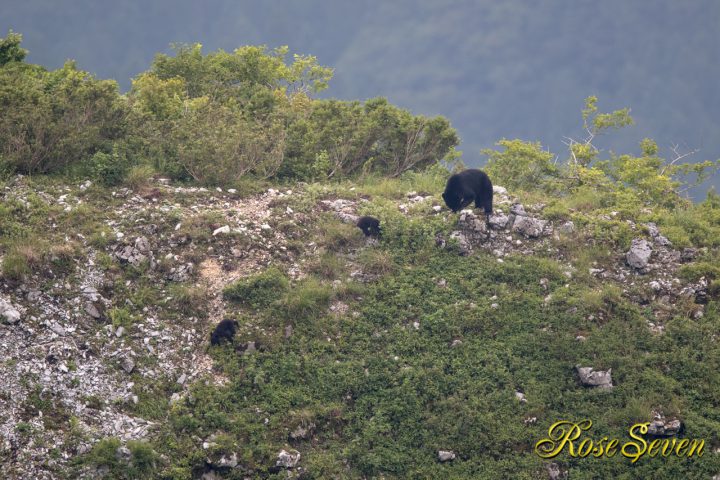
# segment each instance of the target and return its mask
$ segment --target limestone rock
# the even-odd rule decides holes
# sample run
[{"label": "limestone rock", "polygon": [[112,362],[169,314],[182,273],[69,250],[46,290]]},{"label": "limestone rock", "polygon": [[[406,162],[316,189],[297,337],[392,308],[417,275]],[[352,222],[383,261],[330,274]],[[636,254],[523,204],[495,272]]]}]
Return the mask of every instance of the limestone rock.
[{"label": "limestone rock", "polygon": [[636,269],[641,269],[646,268],[653,251],[652,247],[647,240],[637,238],[632,240],[632,244],[630,249],[626,254],[626,260],[628,265]]},{"label": "limestone rock", "polygon": [[296,450],[292,450],[289,452],[283,449],[278,455],[276,463],[276,466],[290,469],[296,467],[300,460],[301,454]]},{"label": "limestone rock", "polygon": [[18,323],[21,319],[21,313],[18,308],[14,306],[11,302],[3,298],[0,298],[0,316],[5,323],[13,325]]},{"label": "limestone rock", "polygon": [[536,238],[542,236],[545,228],[549,222],[547,221],[525,216],[517,216],[513,222],[512,231],[517,232],[529,238]]},{"label": "limestone rock", "polygon": [[438,458],[440,462],[445,462],[453,460],[456,458],[456,454],[452,451],[439,450],[438,453]]},{"label": "limestone rock", "polygon": [[595,387],[606,389],[613,387],[612,383],[611,374],[612,369],[605,371],[594,370],[592,367],[585,367],[575,366],[581,382],[584,386]]},{"label": "limestone rock", "polygon": [[498,214],[494,214],[490,216],[489,221],[491,228],[499,230],[506,228],[509,221],[509,217],[502,213]]}]

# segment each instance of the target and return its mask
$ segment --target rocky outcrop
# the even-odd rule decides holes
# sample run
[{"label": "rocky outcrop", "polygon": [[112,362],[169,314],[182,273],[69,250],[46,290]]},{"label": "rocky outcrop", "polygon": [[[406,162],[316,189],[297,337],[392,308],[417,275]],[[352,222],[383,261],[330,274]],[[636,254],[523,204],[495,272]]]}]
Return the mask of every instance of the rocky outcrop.
[{"label": "rocky outcrop", "polygon": [[21,313],[18,307],[14,305],[8,300],[4,298],[0,297],[0,318],[4,323],[12,325],[17,324],[21,319]]}]

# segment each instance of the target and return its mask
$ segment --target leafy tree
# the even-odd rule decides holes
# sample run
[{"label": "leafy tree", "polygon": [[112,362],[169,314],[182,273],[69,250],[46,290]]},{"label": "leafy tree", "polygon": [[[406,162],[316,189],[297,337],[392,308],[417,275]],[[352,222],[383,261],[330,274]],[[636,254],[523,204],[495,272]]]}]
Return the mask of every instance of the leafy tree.
[{"label": "leafy tree", "polygon": [[10,169],[25,173],[40,173],[60,170],[91,156],[98,151],[111,149],[113,141],[122,137],[124,132],[126,108],[123,99],[119,96],[116,82],[96,79],[86,72],[78,70],[74,62],[68,62],[60,69],[49,72],[41,67],[13,61],[0,66],[0,106],[4,112],[0,119],[0,154]]},{"label": "leafy tree", "polygon": [[27,54],[27,51],[19,46],[22,40],[22,35],[15,33],[11,30],[10,30],[5,38],[0,39],[0,67],[11,62],[22,62]]},{"label": "leafy tree", "polygon": [[496,144],[504,148],[503,152],[490,149],[483,150],[482,153],[489,157],[486,169],[489,175],[501,185],[514,189],[534,189],[541,185],[545,185],[548,179],[558,175],[559,170],[554,163],[554,155],[547,151],[543,150],[540,143],[525,142],[517,139],[513,140],[503,139]]}]

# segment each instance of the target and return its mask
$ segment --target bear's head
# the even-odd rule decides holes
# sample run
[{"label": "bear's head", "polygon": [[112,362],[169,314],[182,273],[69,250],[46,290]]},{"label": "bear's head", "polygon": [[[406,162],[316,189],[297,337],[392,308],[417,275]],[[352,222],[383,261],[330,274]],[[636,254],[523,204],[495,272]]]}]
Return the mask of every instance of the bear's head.
[{"label": "bear's head", "polygon": [[461,209],[462,197],[452,192],[445,191],[442,195],[442,197],[446,204],[453,212],[457,212]]}]

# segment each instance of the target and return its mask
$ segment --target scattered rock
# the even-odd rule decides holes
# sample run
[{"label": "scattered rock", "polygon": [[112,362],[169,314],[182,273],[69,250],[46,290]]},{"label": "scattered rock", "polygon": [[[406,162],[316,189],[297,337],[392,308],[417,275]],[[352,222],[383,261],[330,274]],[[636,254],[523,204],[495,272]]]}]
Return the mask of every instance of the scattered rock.
[{"label": "scattered rock", "polygon": [[628,265],[636,269],[643,269],[647,266],[652,253],[652,247],[648,241],[643,239],[636,239],[638,238],[632,240],[632,244],[630,249],[626,254],[626,260]]},{"label": "scattered rock", "polygon": [[658,228],[655,223],[650,222],[646,224],[649,233],[654,242],[662,246],[672,246],[671,242],[665,237],[661,235]]},{"label": "scattered rock", "polygon": [[128,355],[121,360],[120,366],[126,373],[131,374],[135,367],[135,362]]},{"label": "scattered rock", "polygon": [[556,463],[553,462],[546,465],[547,472],[550,480],[559,480],[567,478],[568,476],[567,472],[562,472],[560,466]]},{"label": "scattered rock", "polygon": [[693,248],[684,248],[681,253],[680,256],[680,260],[685,263],[689,262],[693,260],[694,260],[697,255],[697,249]]},{"label": "scattered rock", "polygon": [[519,203],[514,203],[510,208],[510,213],[517,216],[526,216],[527,214],[523,205]]},{"label": "scattered rock", "polygon": [[172,268],[167,276],[168,279],[175,282],[183,282],[188,281],[191,277],[193,273],[194,269],[194,265],[191,263],[187,263],[180,266]]},{"label": "scattered rock", "polygon": [[458,231],[453,231],[450,235],[450,239],[456,241],[461,255],[469,255],[472,251],[472,246],[470,242],[466,236],[462,232]]},{"label": "scattered rock", "polygon": [[672,436],[678,434],[682,429],[682,422],[678,419],[668,420],[662,415],[656,414],[654,419],[648,427],[648,434],[656,436]]},{"label": "scattered rock", "polygon": [[0,297],[0,315],[5,323],[13,325],[18,323],[21,319],[21,314],[20,310],[9,301],[5,299]]},{"label": "scattered rock", "polygon": [[560,233],[568,235],[574,233],[575,229],[575,224],[571,221],[567,221],[563,223],[556,229],[560,232]]},{"label": "scattered rock", "polygon": [[525,216],[517,216],[512,226],[512,231],[520,233],[529,238],[536,238],[543,235],[544,230],[548,223],[548,221]]},{"label": "scattered rock", "polygon": [[440,462],[445,462],[454,460],[456,458],[456,454],[452,451],[439,450],[438,453],[438,458]]},{"label": "scattered rock", "polygon": [[212,234],[213,236],[217,236],[219,234],[226,234],[231,232],[230,227],[229,225],[225,225],[223,226],[218,228],[214,230]]},{"label": "scattered rock", "polygon": [[91,302],[86,302],[84,309],[86,313],[95,319],[100,319],[102,316],[101,310],[98,306],[98,304]]},{"label": "scattered rock", "polygon": [[297,450],[293,450],[289,452],[283,449],[278,455],[276,463],[276,466],[290,469],[296,467],[300,460],[301,454]]},{"label": "scattered rock", "polygon": [[606,389],[613,387],[611,376],[612,369],[605,371],[594,370],[592,367],[585,367],[575,366],[581,382],[584,386],[595,387]]},{"label": "scattered rock", "polygon": [[122,446],[117,448],[115,457],[119,460],[121,461],[125,461],[125,462],[129,461],[132,456],[132,454],[129,448]]},{"label": "scattered rock", "polygon": [[488,221],[491,227],[497,230],[505,229],[509,221],[509,217],[503,213],[498,214],[494,214],[490,216]]},{"label": "scattered rock", "polygon": [[293,431],[289,434],[289,438],[293,440],[302,440],[310,438],[315,428],[316,427],[314,423],[310,423],[310,424],[306,426],[300,425]]}]

